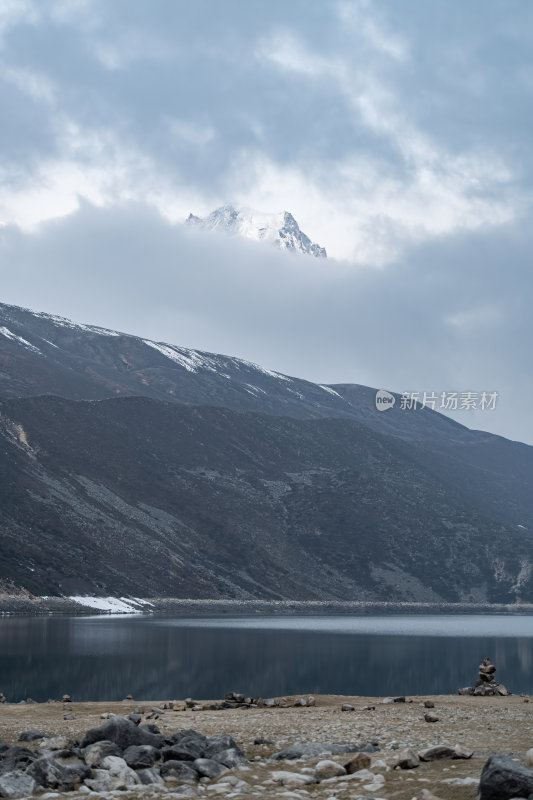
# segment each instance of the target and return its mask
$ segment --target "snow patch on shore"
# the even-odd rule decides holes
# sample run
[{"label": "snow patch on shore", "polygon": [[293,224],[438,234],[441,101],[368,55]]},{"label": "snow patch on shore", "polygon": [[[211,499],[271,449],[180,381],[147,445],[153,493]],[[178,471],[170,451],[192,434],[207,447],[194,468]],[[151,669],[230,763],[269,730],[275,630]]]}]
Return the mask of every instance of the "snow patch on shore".
[{"label": "snow patch on shore", "polygon": [[128,598],[80,596],[70,596],[69,599],[83,606],[106,612],[110,614],[142,613],[144,607],[154,605],[140,598]]}]

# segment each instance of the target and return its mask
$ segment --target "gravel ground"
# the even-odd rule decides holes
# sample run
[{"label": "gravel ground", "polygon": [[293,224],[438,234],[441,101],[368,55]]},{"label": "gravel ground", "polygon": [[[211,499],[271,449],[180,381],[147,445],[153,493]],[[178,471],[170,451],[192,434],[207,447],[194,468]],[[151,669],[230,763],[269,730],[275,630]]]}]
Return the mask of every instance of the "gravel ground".
[{"label": "gravel ground", "polygon": [[[168,710],[155,721],[164,734],[190,727],[208,736],[229,733],[236,739],[250,760],[248,766],[227,773],[241,783],[236,786],[220,782],[196,788],[185,788],[185,796],[279,797],[323,800],[336,797],[342,800],[371,797],[389,800],[411,800],[425,787],[444,800],[474,800],[477,792],[477,784],[455,785],[446,781],[468,778],[478,780],[484,762],[492,753],[504,753],[520,760],[533,744],[533,704],[522,697],[491,697],[429,696],[407,698],[407,703],[382,704],[382,698],[327,696],[317,695],[315,708],[260,708],[192,711],[183,709],[183,702],[178,703],[179,710]],[[108,712],[125,716],[141,703],[150,712],[152,707],[161,707],[166,700],[135,700],[116,703],[86,703],[0,704],[0,739],[15,744],[21,731],[32,728],[54,736],[59,734],[81,739],[86,729],[102,724],[101,714]],[[334,779],[330,782],[295,787],[282,785],[272,780],[272,772],[280,770],[308,774],[320,759],[316,757],[295,761],[268,761],[270,755],[297,741],[303,742],[376,743],[380,751],[372,754],[371,772],[384,778],[360,780]],[[436,744],[461,745],[475,752],[470,760],[446,760],[429,763],[410,770],[392,769],[400,751],[409,747],[416,751]],[[147,787],[137,791],[114,793],[121,797],[157,796],[158,792]],[[438,722],[429,723],[424,720],[424,700],[431,700],[436,707],[430,711],[438,717]],[[323,756],[344,765],[351,756]],[[271,740],[273,745],[254,745],[254,740],[260,737]],[[355,711],[340,711],[343,702],[355,706]],[[75,713],[75,720],[63,720],[66,711]],[[76,791],[67,796],[72,798],[88,796]],[[365,710],[364,706],[374,706],[375,710]],[[293,704],[295,697],[286,700]]]}]

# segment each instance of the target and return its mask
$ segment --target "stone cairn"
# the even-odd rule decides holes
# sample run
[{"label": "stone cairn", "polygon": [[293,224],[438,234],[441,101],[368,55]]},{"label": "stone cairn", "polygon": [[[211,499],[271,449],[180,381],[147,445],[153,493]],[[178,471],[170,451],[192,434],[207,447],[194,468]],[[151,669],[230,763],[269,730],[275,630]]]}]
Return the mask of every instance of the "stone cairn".
[{"label": "stone cairn", "polygon": [[473,687],[465,687],[458,690],[458,695],[491,696],[495,695],[504,696],[508,696],[512,693],[502,684],[498,684],[495,679],[496,667],[491,662],[490,657],[485,657],[479,666],[478,679]]}]

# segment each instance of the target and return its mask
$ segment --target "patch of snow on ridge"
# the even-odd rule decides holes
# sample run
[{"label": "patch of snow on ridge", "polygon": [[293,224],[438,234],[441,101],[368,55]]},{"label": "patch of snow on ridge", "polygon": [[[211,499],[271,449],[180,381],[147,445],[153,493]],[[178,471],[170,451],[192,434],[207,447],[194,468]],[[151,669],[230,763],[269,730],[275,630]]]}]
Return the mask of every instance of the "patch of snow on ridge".
[{"label": "patch of snow on ridge", "polygon": [[6,327],[0,327],[0,333],[8,339],[14,341],[16,341],[21,344],[27,349],[38,354],[42,354],[40,350],[29,342],[23,338],[17,335],[12,332]]},{"label": "patch of snow on ridge", "polygon": [[162,343],[157,343],[150,340],[141,340],[148,346],[158,351],[166,357],[182,366],[190,372],[196,373],[200,369],[205,369],[212,372],[218,372],[218,365],[216,360],[197,351],[187,349]]},{"label": "patch of snow on ridge", "polygon": [[237,368],[244,367],[251,369],[278,380],[292,383],[293,382],[291,378],[280,373],[268,369],[252,362],[234,358],[230,360]]},{"label": "patch of snow on ridge", "polygon": [[331,388],[325,385],[318,384],[319,387],[325,391],[329,393],[342,399],[342,396],[337,392]]},{"label": "patch of snow on ridge", "polygon": [[138,607],[139,603],[126,598],[104,597],[78,596],[70,596],[69,599],[83,606],[113,614],[142,613],[142,610]]},{"label": "patch of snow on ridge", "polygon": [[53,322],[56,325],[61,327],[93,333],[101,335],[114,337],[121,336],[119,332],[108,329],[95,326],[86,325],[81,323],[76,323],[66,318],[41,312],[31,312],[33,316]]}]

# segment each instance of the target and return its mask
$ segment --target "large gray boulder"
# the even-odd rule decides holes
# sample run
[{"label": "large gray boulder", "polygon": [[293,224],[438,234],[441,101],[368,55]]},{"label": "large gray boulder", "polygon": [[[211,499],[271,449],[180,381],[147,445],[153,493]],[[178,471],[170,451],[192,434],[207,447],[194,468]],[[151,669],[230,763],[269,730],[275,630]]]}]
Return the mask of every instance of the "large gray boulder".
[{"label": "large gray boulder", "polygon": [[122,758],[115,756],[107,756],[102,762],[101,769],[96,769],[92,771],[92,777],[85,780],[85,784],[94,791],[102,793],[129,789],[141,783],[135,771],[130,768]]},{"label": "large gray boulder", "polygon": [[146,769],[141,769],[136,772],[137,776],[140,780],[142,785],[160,785],[165,784],[160,774],[158,769],[152,768]]},{"label": "large gray boulder", "polygon": [[179,761],[192,761],[203,756],[205,751],[204,745],[192,740],[185,740],[176,744],[162,748],[161,753],[164,761],[174,760]]},{"label": "large gray boulder", "polygon": [[169,736],[166,741],[170,744],[176,744],[185,741],[195,741],[200,745],[207,746],[208,738],[203,734],[193,729],[183,729]]},{"label": "large gray boulder", "polygon": [[533,792],[533,770],[526,767],[502,755],[494,755],[488,759],[483,768],[481,775],[479,787],[479,800],[509,800],[513,798],[528,798]]},{"label": "large gray boulder", "polygon": [[35,792],[37,785],[34,779],[29,775],[21,771],[15,771],[4,774],[0,778],[0,798],[19,798],[31,795]]},{"label": "large gray boulder", "polygon": [[219,762],[212,759],[202,758],[198,758],[193,763],[193,767],[201,777],[206,777],[212,780],[216,780],[229,770]]},{"label": "large gray boulder", "polygon": [[218,754],[224,751],[231,749],[237,750],[240,754],[244,756],[244,754],[230,734],[223,734],[218,736],[207,739],[204,754],[204,758],[213,758]]},{"label": "large gray boulder", "polygon": [[199,773],[192,767],[192,763],[174,760],[169,760],[162,765],[160,772],[161,775],[166,781],[171,780],[184,783],[195,784],[199,781]]},{"label": "large gray boulder", "polygon": [[84,749],[84,757],[86,764],[90,767],[98,768],[105,757],[109,756],[120,756],[122,751],[117,745],[116,743],[106,740],[102,740],[88,746]]},{"label": "large gray boulder", "polygon": [[132,746],[126,749],[123,754],[123,757],[128,766],[134,769],[143,769],[152,767],[161,757],[161,751],[149,745],[143,745],[139,746]]},{"label": "large gray boulder", "polygon": [[418,755],[421,760],[427,762],[446,759],[452,759],[456,757],[454,748],[444,745],[436,745],[419,751]]},{"label": "large gray boulder", "polygon": [[150,745],[157,748],[161,748],[164,742],[164,737],[160,734],[156,734],[145,730],[143,726],[138,727],[132,722],[124,717],[114,716],[101,726],[94,728],[88,730],[82,742],[82,748],[99,741],[105,740],[113,742],[123,751],[129,747],[135,745]]},{"label": "large gray boulder", "polygon": [[19,770],[23,770],[37,758],[37,754],[28,748],[17,745],[13,745],[3,752],[0,762],[0,775]]},{"label": "large gray boulder", "polygon": [[55,759],[51,757],[44,756],[36,760],[27,768],[26,773],[33,778],[39,787],[61,791],[72,791],[77,781],[75,775],[67,768],[57,763]]}]

